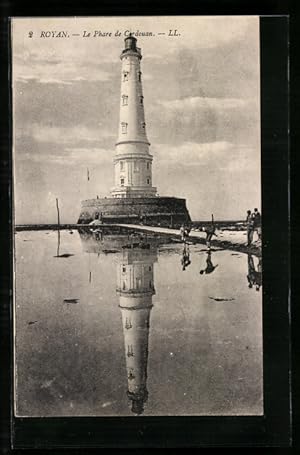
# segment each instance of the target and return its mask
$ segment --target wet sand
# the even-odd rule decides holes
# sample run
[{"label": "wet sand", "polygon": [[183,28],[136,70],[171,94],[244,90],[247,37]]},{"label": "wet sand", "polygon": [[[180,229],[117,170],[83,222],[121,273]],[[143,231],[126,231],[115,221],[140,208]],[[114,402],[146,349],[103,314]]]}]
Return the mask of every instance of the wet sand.
[{"label": "wet sand", "polygon": [[[255,241],[251,246],[247,246],[246,243],[247,236],[245,231],[223,231],[216,231],[217,235],[211,242],[211,246],[221,249],[225,249],[232,250],[243,253],[249,253],[259,257],[261,254],[261,242]],[[164,236],[172,237],[175,241],[180,240],[180,231],[177,229],[149,226],[126,224],[102,224],[101,228],[123,227],[133,231],[146,232],[154,232]],[[18,225],[14,227],[16,232],[22,231],[41,230],[58,230],[58,224],[42,224],[40,225]],[[205,244],[205,238],[206,234],[204,232],[191,230],[189,237],[189,241],[196,243]],[[91,225],[81,224],[63,224],[59,225],[59,230],[67,230],[91,228]]]}]

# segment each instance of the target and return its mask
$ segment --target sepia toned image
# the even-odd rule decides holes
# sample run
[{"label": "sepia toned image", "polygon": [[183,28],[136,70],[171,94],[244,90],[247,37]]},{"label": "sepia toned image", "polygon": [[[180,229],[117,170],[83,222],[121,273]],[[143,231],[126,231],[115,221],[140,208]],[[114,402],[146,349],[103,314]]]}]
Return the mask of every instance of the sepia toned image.
[{"label": "sepia toned image", "polygon": [[14,281],[14,393],[15,415],[21,417],[101,416],[263,416],[262,265],[260,107],[259,20],[258,16],[145,16],[141,17],[12,18]]}]

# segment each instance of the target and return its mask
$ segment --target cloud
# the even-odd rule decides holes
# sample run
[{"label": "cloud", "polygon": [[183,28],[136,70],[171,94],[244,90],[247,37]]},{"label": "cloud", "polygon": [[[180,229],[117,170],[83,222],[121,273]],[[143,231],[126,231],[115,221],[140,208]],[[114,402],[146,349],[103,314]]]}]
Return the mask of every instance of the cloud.
[{"label": "cloud", "polygon": [[188,168],[197,166],[202,167],[213,168],[230,172],[241,172],[259,167],[258,162],[259,152],[259,148],[253,148],[243,144],[236,144],[225,141],[217,141],[205,143],[186,142],[176,146],[169,146],[165,144],[158,144],[152,147],[154,158],[154,163],[160,163],[164,166],[172,162],[175,168],[175,163],[181,167],[187,167]]},{"label": "cloud", "polygon": [[[107,81],[110,77],[110,73],[102,68],[107,64],[119,64],[119,56],[124,44],[124,32],[130,28],[134,31],[143,31],[152,29],[153,37],[138,37],[138,44],[141,48],[146,61],[153,62],[165,59],[166,65],[180,49],[190,50],[209,49],[217,48],[242,39],[247,36],[251,39],[258,34],[258,17],[236,16],[203,17],[197,16],[178,16],[168,17],[160,16],[156,17],[75,18],[18,18],[13,20],[13,76],[15,80],[26,82],[36,80],[42,83],[62,84],[69,85],[81,80],[90,81]],[[72,36],[68,39],[40,39],[41,31],[46,29],[65,29],[71,34],[77,32],[82,36],[76,38]],[[82,38],[83,30],[93,31],[100,30],[105,31],[112,31],[112,36],[108,38]],[[181,37],[171,37],[168,32],[176,29]],[[33,30],[33,39],[28,39],[28,30]],[[116,28],[121,32],[121,36],[115,36]]]},{"label": "cloud", "polygon": [[[77,144],[82,141],[87,142],[101,142],[102,138],[107,137],[115,137],[112,133],[99,127],[99,129],[91,128],[85,126],[67,127],[55,127],[44,125],[37,124],[33,124],[27,129],[26,133],[38,142],[46,142],[64,145],[73,144]],[[24,133],[24,131],[20,130],[15,133],[22,132]]]},{"label": "cloud", "polygon": [[[147,130],[154,159],[153,177],[160,193],[178,194],[188,198],[189,206],[198,210],[200,194],[213,194],[219,200],[223,194],[228,196],[228,208],[223,202],[219,203],[226,217],[238,212],[232,193],[234,189],[243,206],[252,206],[237,184],[247,188],[257,184],[260,167],[259,138],[259,17],[201,17],[197,16],[147,17],[125,17],[47,18],[13,18],[13,80],[23,82],[14,85],[14,137],[16,174],[23,187],[22,198],[26,197],[30,209],[33,192],[39,187],[39,194],[49,190],[70,192],[70,207],[74,206],[72,193],[80,188],[79,174],[86,180],[86,166],[91,170],[94,178],[104,191],[113,179],[113,157],[119,114],[121,64],[119,57],[124,44],[123,37],[84,39],[77,37],[61,40],[38,38],[41,30],[66,30],[70,33],[98,30],[106,31],[125,30],[153,30],[156,35],[152,37],[138,37],[138,45],[142,50],[142,62]],[[181,37],[168,37],[168,29],[177,29]],[[205,206],[210,212],[211,207],[203,201],[201,216]],[[33,39],[28,39],[28,29],[34,32]],[[236,186],[232,189],[232,175]],[[157,36],[162,30],[167,35]],[[45,217],[49,211],[45,205]]]},{"label": "cloud", "polygon": [[245,146],[244,147],[240,147],[240,149],[236,155],[231,157],[220,165],[220,170],[224,170],[230,173],[237,173],[246,174],[247,172],[254,171],[258,175],[260,175],[260,159],[259,161],[260,154],[260,150]]},{"label": "cloud", "polygon": [[166,143],[177,146],[188,141],[195,143],[209,143],[218,142],[239,143],[247,143],[253,145],[259,140],[259,110],[253,101],[248,99],[220,98],[189,97],[187,98],[164,101],[160,101],[150,108],[147,117],[149,123],[148,130],[150,142],[152,138],[159,138],[159,143]]},{"label": "cloud", "polygon": [[[75,163],[87,164],[102,165],[106,163],[111,164],[112,168],[112,174],[113,172],[113,158],[115,151],[111,149],[95,148],[74,147],[72,148],[66,148],[65,151],[67,155],[67,159]],[[62,155],[62,162],[65,162],[65,159]]]},{"label": "cloud", "polygon": [[203,159],[205,159],[212,154],[216,155],[230,149],[233,145],[231,143],[223,141],[219,141],[221,142],[204,143],[186,142],[180,145],[176,146],[169,146],[165,144],[157,144],[152,147],[155,158],[158,162],[168,162],[172,161],[174,162],[178,162],[182,165],[188,166],[201,165],[203,164]]},{"label": "cloud", "polygon": [[162,101],[158,101],[157,103],[167,109],[176,110],[189,110],[208,109],[237,109],[242,108],[250,104],[251,100],[250,99],[232,98],[219,98],[203,97],[197,96],[195,97],[189,97],[181,99],[170,100]]},{"label": "cloud", "polygon": [[[145,50],[145,61],[160,62],[167,57],[166,64],[175,57],[180,48],[190,51],[205,49],[212,49],[228,45],[233,42],[237,42],[244,39],[247,34],[250,40],[258,32],[259,22],[258,17],[242,16],[189,16],[183,17],[175,16],[171,18],[163,17],[157,18],[153,21],[154,29],[156,33],[156,37],[148,40],[144,39],[141,45],[143,50]],[[176,38],[170,38],[169,31],[176,29],[180,36]],[[157,35],[163,30],[166,35]],[[159,45],[159,52],[156,51]],[[180,41],[180,45],[178,47],[178,41]]]},{"label": "cloud", "polygon": [[114,150],[92,147],[76,147],[68,148],[68,147],[59,152],[54,150],[46,153],[30,152],[23,152],[18,155],[18,161],[34,162],[44,164],[42,165],[51,164],[55,164],[66,167],[73,166],[78,166],[82,165],[87,166],[89,165],[100,166],[110,163],[113,168],[113,160]]},{"label": "cloud", "polygon": [[33,58],[30,55],[28,59],[17,59],[13,67],[13,77],[14,81],[19,81],[25,83],[32,81],[37,81],[43,84],[57,84],[68,85],[83,81],[108,81],[112,75],[108,72],[103,70],[95,65],[87,65],[84,61],[75,59],[67,61],[59,60],[51,61],[51,58],[47,59],[43,58],[39,60],[37,57]]}]

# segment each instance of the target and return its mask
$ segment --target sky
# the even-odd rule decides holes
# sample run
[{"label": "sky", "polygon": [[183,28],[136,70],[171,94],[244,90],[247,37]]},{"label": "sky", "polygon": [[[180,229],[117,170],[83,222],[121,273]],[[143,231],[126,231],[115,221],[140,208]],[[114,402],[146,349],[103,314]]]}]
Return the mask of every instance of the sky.
[{"label": "sky", "polygon": [[[145,34],[136,38],[143,55],[141,63],[147,135],[151,144],[150,152],[153,156],[153,183],[160,196],[184,197],[193,220],[208,220],[213,212],[215,220],[243,219],[247,210],[259,207],[261,198],[259,20],[256,16],[174,16],[170,17],[125,17],[13,18],[12,30],[13,144],[15,224],[36,223],[55,223],[57,218],[55,199],[59,199],[61,223],[76,223],[80,212],[81,199],[109,196],[114,183],[113,159],[118,131],[121,72],[120,54],[124,47],[124,34],[128,31]],[[90,180],[86,179],[88,167]]]}]

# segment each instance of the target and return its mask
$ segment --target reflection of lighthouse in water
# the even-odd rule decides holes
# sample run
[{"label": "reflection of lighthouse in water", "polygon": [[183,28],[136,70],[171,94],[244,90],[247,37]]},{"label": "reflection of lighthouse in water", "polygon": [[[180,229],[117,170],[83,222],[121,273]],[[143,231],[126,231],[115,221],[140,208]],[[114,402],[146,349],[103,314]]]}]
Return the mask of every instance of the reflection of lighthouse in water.
[{"label": "reflection of lighthouse in water", "polygon": [[132,403],[131,409],[134,414],[142,414],[144,409],[144,404],[147,400],[148,394],[146,382],[147,381],[148,344],[149,338],[150,316],[152,306],[152,297],[155,293],[154,284],[153,265],[157,260],[157,254],[156,250],[136,248],[124,250],[122,258],[118,265],[118,279],[117,292],[120,297],[120,301],[119,305],[121,310],[125,349],[126,367],[127,371],[128,389],[127,394]]},{"label": "reflection of lighthouse in water", "polygon": [[84,250],[89,253],[107,254],[110,250],[118,254],[113,255],[117,260],[117,293],[119,297],[119,306],[121,311],[124,340],[127,377],[127,395],[131,403],[131,409],[134,414],[141,415],[144,410],[144,404],[148,399],[147,382],[147,371],[150,317],[152,306],[152,297],[155,293],[154,282],[154,263],[158,261],[157,248],[160,241],[156,238],[129,238],[128,233],[124,235],[119,234],[113,235],[88,231],[81,231],[80,236]]}]

